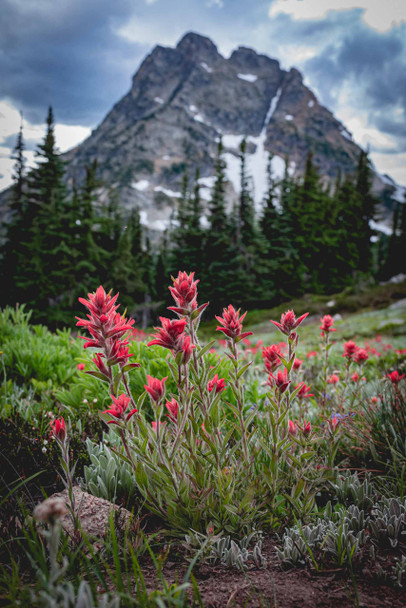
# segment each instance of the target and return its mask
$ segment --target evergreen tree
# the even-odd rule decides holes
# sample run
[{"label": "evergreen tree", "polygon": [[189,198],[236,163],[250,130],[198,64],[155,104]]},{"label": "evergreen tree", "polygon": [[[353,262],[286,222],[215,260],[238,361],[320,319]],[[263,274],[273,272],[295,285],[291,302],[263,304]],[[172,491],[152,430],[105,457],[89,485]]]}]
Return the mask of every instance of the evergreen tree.
[{"label": "evergreen tree", "polygon": [[294,184],[288,170],[290,160],[286,159],[284,176],[279,184],[274,178],[272,171],[272,156],[270,153],[267,168],[267,174],[268,188],[264,202],[263,212],[260,221],[260,227],[264,245],[262,250],[263,266],[267,273],[263,280],[264,290],[270,300],[282,301],[296,294],[300,291],[302,267],[298,251],[295,245],[295,238],[292,219],[290,213],[294,192]]},{"label": "evergreen tree", "polygon": [[358,220],[357,225],[359,260],[359,270],[362,272],[370,272],[372,263],[371,252],[371,239],[373,232],[370,226],[370,221],[374,219],[376,203],[376,199],[373,195],[371,190],[372,186],[372,169],[369,157],[367,152],[362,150],[360,153],[356,177],[356,184]]},{"label": "evergreen tree", "polygon": [[151,263],[150,259],[146,260],[142,247],[142,230],[140,222],[140,217],[138,209],[134,207],[126,223],[122,225],[120,235],[118,239],[114,262],[110,270],[111,275],[110,280],[113,289],[119,291],[122,295],[122,303],[128,308],[130,315],[135,309],[135,305],[144,302],[145,296],[148,290],[144,280],[148,278],[145,269],[145,263]]},{"label": "evergreen tree", "polygon": [[17,287],[23,295],[22,299],[37,311],[42,311],[36,318],[45,321],[56,321],[54,313],[68,290],[72,271],[72,244],[69,231],[67,193],[63,182],[64,170],[63,164],[56,149],[52,108],[49,108],[47,119],[47,129],[44,141],[39,147],[37,153],[37,165],[29,175],[27,193],[27,212],[29,220],[29,233],[21,244],[26,258],[24,268],[17,271],[15,278]]},{"label": "evergreen tree", "polygon": [[13,184],[12,188],[10,210],[11,220],[7,227],[6,240],[0,251],[0,278],[3,289],[1,290],[0,305],[4,306],[8,304],[14,305],[16,302],[21,301],[21,294],[16,287],[15,280],[15,276],[23,271],[25,264],[25,249],[21,246],[21,242],[28,239],[27,235],[31,226],[32,218],[29,217],[26,196],[26,185],[23,129],[22,118],[20,127],[12,157],[15,161],[13,172]]},{"label": "evergreen tree", "polygon": [[221,137],[218,143],[215,165],[215,179],[211,199],[209,203],[209,227],[206,233],[205,248],[202,258],[204,262],[205,272],[202,272],[200,288],[201,301],[210,300],[210,313],[214,315],[221,312],[222,307],[233,298],[232,285],[238,266],[237,253],[233,245],[232,236],[235,232],[230,224],[230,220],[226,214],[225,191],[226,176],[225,176],[226,164],[224,160],[224,151]]},{"label": "evergreen tree", "polygon": [[238,235],[241,245],[245,248],[251,247],[255,241],[255,215],[254,204],[250,189],[249,180],[246,163],[246,140],[245,138],[241,141],[240,148],[240,194],[239,217],[239,228]]}]

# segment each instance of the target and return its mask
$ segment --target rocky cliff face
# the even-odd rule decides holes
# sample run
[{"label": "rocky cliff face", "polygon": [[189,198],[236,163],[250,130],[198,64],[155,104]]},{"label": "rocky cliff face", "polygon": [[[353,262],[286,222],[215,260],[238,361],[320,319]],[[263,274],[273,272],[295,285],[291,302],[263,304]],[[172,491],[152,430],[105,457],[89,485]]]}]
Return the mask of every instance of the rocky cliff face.
[{"label": "rocky cliff face", "polygon": [[343,173],[353,172],[356,165],[359,149],[341,123],[325,108],[319,104],[314,94],[303,83],[301,74],[297,70],[283,71],[277,61],[248,48],[240,47],[226,60],[209,39],[194,33],[187,33],[175,48],[157,46],[146,58],[133,78],[131,90],[119,101],[86,141],[66,154],[68,179],[82,182],[86,165],[98,159],[99,176],[108,186],[117,188],[121,202],[127,209],[136,204],[141,208],[141,220],[152,228],[163,229],[179,195],[181,179],[186,168],[191,176],[196,167],[200,168],[203,197],[209,198],[218,136],[222,135],[228,164],[229,197],[238,189],[238,146],[243,136],[248,136],[249,169],[252,174],[257,203],[262,197],[265,186],[265,171],[267,151],[275,153],[274,168],[276,173],[282,173],[285,157],[289,156],[292,170],[301,173],[308,153],[312,148],[315,162],[324,176],[334,178],[339,170]]}]

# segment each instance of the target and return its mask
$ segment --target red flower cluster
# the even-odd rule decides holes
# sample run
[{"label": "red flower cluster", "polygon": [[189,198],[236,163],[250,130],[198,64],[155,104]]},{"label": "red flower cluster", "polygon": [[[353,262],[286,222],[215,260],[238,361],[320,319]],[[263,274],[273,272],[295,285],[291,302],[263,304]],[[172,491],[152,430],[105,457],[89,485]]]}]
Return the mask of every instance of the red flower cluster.
[{"label": "red flower cluster", "polygon": [[324,315],[321,319],[321,326],[318,328],[322,330],[321,335],[323,337],[325,333],[327,334],[334,331],[338,331],[336,329],[331,326],[334,324],[334,318],[329,315]]},{"label": "red flower cluster", "polygon": [[287,370],[286,368],[282,371],[278,371],[275,377],[271,372],[268,378],[268,384],[281,394],[285,392],[289,385],[291,381],[288,379]]},{"label": "red flower cluster", "polygon": [[280,355],[282,355],[280,346],[275,344],[262,349],[262,355],[266,369],[270,373],[276,370],[281,364]]},{"label": "red flower cluster", "polygon": [[103,414],[107,413],[117,420],[111,420],[106,423],[108,424],[120,424],[116,421],[127,422],[137,411],[136,407],[126,414],[125,413],[131,400],[128,396],[123,393],[117,398],[111,395],[113,402],[110,408],[104,411]]},{"label": "red flower cluster", "polygon": [[344,346],[344,350],[343,357],[347,358],[348,364],[352,360],[361,365],[365,363],[368,359],[369,355],[366,349],[356,346],[355,342],[351,341],[346,342]]},{"label": "red flower cluster", "polygon": [[173,282],[173,287],[170,286],[169,289],[178,307],[170,307],[169,310],[173,310],[175,312],[182,315],[186,315],[197,309],[197,285],[200,280],[194,280],[194,271],[188,275],[185,271],[179,271],[177,279],[172,278]]},{"label": "red flower cluster", "polygon": [[223,308],[223,317],[217,316],[216,317],[217,320],[223,327],[217,326],[216,330],[223,332],[226,336],[232,340],[238,339],[238,341],[243,339],[252,334],[252,332],[246,332],[242,333],[242,323],[247,313],[246,312],[240,317],[240,308],[236,311],[232,305],[229,305],[228,308]]},{"label": "red flower cluster", "polygon": [[359,364],[361,365],[366,362],[369,357],[367,350],[359,347],[354,356],[354,360]]},{"label": "red flower cluster", "polygon": [[327,382],[330,384],[337,384],[339,381],[340,380],[338,375],[336,374],[332,374],[328,377]]},{"label": "red flower cluster", "polygon": [[165,381],[167,380],[167,376],[160,380],[147,375],[147,384],[143,386],[149,394],[152,400],[155,404],[159,403],[165,394]]},{"label": "red flower cluster", "polygon": [[353,358],[358,348],[354,341],[349,340],[351,341],[346,342],[344,346],[344,350],[343,357],[345,357],[349,360]]},{"label": "red flower cluster", "polygon": [[50,424],[54,436],[57,440],[58,441],[62,443],[65,441],[66,437],[66,429],[65,422],[63,417],[59,418],[61,419],[55,419],[55,421],[51,421]]},{"label": "red flower cluster", "polygon": [[398,371],[394,371],[386,375],[389,378],[393,385],[398,385],[401,380],[405,377],[405,374],[400,375]]},{"label": "red flower cluster", "polygon": [[[118,296],[118,293],[113,297],[105,292],[101,285],[94,293],[88,295],[89,299],[79,298],[79,301],[88,308],[90,314],[87,314],[88,320],[78,318],[77,326],[86,328],[92,337],[90,340],[82,336],[81,337],[88,341],[84,344],[84,348],[91,347],[101,349],[93,360],[101,373],[105,375],[109,376],[109,372],[102,360],[102,358],[106,359],[107,367],[117,364],[121,367],[125,366],[132,355],[129,352],[128,347],[129,341],[123,338],[132,328],[134,320],[128,320],[123,316],[116,312],[119,305],[115,304]],[[139,364],[134,364],[134,366],[139,366]]]},{"label": "red flower cluster", "polygon": [[216,394],[220,393],[225,390],[225,379],[223,378],[218,379],[218,374],[215,374],[215,375],[212,380],[209,381],[207,387],[209,392],[215,391],[215,395]]},{"label": "red flower cluster", "polygon": [[179,319],[171,319],[160,317],[162,327],[155,327],[156,333],[153,340],[148,343],[148,347],[155,344],[159,345],[172,351],[175,357],[179,352],[183,352],[182,363],[186,364],[190,359],[195,345],[191,344],[191,338],[185,332],[187,321],[185,318]]},{"label": "red flower cluster", "polygon": [[272,320],[270,321],[285,335],[291,337],[292,332],[302,323],[309,313],[305,313],[297,319],[293,310],[289,310],[282,314],[281,317],[280,323]]},{"label": "red flower cluster", "polygon": [[171,420],[175,423],[177,423],[178,412],[179,406],[178,402],[173,398],[172,397],[171,401],[167,401],[165,405],[166,409],[168,410],[168,414],[166,414],[169,418]]},{"label": "red flower cluster", "polygon": [[303,381],[302,383],[295,387],[295,390],[299,388],[300,386],[300,389],[298,393],[297,392],[297,397],[300,399],[308,398],[313,396],[315,395],[310,393],[311,387],[306,385]]}]

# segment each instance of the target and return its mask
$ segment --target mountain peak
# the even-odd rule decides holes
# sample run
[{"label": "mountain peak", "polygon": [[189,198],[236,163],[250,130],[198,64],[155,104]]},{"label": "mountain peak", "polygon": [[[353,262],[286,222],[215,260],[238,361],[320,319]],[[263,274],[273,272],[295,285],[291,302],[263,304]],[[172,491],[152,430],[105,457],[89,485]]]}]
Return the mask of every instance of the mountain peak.
[{"label": "mountain peak", "polygon": [[176,48],[184,53],[193,54],[219,54],[216,46],[209,38],[194,32],[187,32],[181,39],[178,43]]}]

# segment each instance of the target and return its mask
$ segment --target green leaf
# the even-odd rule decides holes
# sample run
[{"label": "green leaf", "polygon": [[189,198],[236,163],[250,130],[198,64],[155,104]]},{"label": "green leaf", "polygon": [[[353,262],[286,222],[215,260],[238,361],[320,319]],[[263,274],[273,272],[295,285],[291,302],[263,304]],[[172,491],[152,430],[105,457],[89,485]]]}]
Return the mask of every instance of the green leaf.
[{"label": "green leaf", "polygon": [[142,365],[139,363],[129,363],[123,367],[121,371],[123,372],[127,372],[134,368],[138,368]]},{"label": "green leaf", "polygon": [[198,352],[197,357],[199,359],[205,355],[210,349],[214,344],[216,341],[217,340],[213,340],[210,342]]},{"label": "green leaf", "polygon": [[98,371],[86,371],[85,373],[88,375],[95,377],[107,383],[109,383],[109,379],[102,373]]},{"label": "green leaf", "polygon": [[237,378],[239,378],[244,375],[253,362],[251,361],[250,361],[239,370],[237,374]]}]

